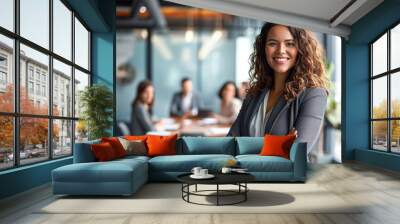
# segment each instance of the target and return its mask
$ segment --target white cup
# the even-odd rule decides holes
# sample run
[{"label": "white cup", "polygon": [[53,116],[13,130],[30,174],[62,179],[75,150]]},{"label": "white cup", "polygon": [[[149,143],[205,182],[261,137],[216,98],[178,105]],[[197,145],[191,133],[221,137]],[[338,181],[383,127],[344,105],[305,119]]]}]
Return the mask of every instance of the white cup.
[{"label": "white cup", "polygon": [[191,172],[195,175],[197,175],[198,176],[202,174],[200,173],[202,169],[202,167],[194,167],[195,168],[192,168]]},{"label": "white cup", "polygon": [[229,173],[233,170],[231,168],[227,167],[222,167],[222,168],[221,172],[224,173]]},{"label": "white cup", "polygon": [[201,169],[200,172],[200,176],[207,176],[208,174],[208,169]]}]

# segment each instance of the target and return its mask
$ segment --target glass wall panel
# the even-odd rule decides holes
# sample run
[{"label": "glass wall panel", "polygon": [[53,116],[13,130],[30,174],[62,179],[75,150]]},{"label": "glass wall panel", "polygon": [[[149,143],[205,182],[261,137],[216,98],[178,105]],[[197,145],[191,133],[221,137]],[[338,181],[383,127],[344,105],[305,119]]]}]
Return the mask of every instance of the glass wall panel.
[{"label": "glass wall panel", "polygon": [[391,152],[400,153],[400,120],[392,120],[391,123]]},{"label": "glass wall panel", "polygon": [[71,66],[65,64],[55,59],[53,61],[53,93],[52,91],[53,97],[53,115],[65,117],[72,117],[72,74],[71,76],[72,71]]},{"label": "glass wall panel", "polygon": [[43,47],[48,49],[49,45],[49,0],[20,0],[20,34],[27,39]]},{"label": "glass wall panel", "polygon": [[85,121],[83,120],[78,120],[80,121],[75,121],[75,143],[83,142],[88,140],[88,129]]},{"label": "glass wall panel", "polygon": [[14,112],[14,71],[13,73],[14,59],[13,49],[14,47],[13,40],[4,36],[0,34],[0,112]]},{"label": "glass wall panel", "polygon": [[0,170],[8,168],[13,166],[14,164],[14,150],[13,152],[14,144],[13,145],[14,132],[13,117],[9,116],[0,116],[0,166]]},{"label": "glass wall panel", "polygon": [[373,149],[384,151],[387,151],[388,148],[387,143],[387,121],[373,121],[372,124],[372,133]]},{"label": "glass wall panel", "polygon": [[0,3],[0,26],[7,29],[11,31],[14,31],[14,21],[13,23],[14,17],[14,0],[1,0]]},{"label": "glass wall panel", "polygon": [[89,86],[89,75],[77,69],[75,69],[75,96],[75,117],[79,117],[81,113],[80,100],[80,96],[81,92],[85,89],[85,87]]},{"label": "glass wall panel", "polygon": [[76,17],[75,19],[75,63],[79,65],[84,68],[89,70],[89,33],[88,31]]},{"label": "glass wall panel", "polygon": [[34,163],[40,161],[49,159],[48,144],[48,125],[49,119],[40,118],[22,117],[20,120],[20,153],[19,151],[20,157],[20,164]]},{"label": "glass wall panel", "polygon": [[70,120],[64,120],[56,119],[58,120],[53,120],[53,131],[52,135],[53,147],[53,158],[69,155],[73,154],[72,153],[72,121]]},{"label": "glass wall panel", "polygon": [[390,38],[391,44],[390,50],[391,64],[391,69],[399,68],[400,66],[400,24],[391,30],[391,40]]},{"label": "glass wall panel", "polygon": [[385,76],[380,78],[373,80],[373,91],[372,95],[373,107],[373,113],[372,118],[386,118],[388,117],[387,110],[387,77]]},{"label": "glass wall panel", "polygon": [[56,53],[69,60],[71,60],[72,46],[72,20],[71,22],[72,16],[72,12],[59,0],[53,0],[53,51]]},{"label": "glass wall panel", "polygon": [[48,67],[49,57],[42,53],[22,44],[20,46],[20,107],[21,113],[28,114],[35,114],[46,115],[48,114],[49,100],[49,95],[48,91],[49,87],[49,72]]},{"label": "glass wall panel", "polygon": [[400,86],[400,72],[397,73],[389,75],[391,76],[391,89],[390,87],[391,95],[391,117],[396,118],[400,118],[400,92],[398,87]]},{"label": "glass wall panel", "polygon": [[372,59],[373,67],[373,76],[387,71],[387,34],[385,34],[374,43],[373,43],[372,47],[373,53]]}]

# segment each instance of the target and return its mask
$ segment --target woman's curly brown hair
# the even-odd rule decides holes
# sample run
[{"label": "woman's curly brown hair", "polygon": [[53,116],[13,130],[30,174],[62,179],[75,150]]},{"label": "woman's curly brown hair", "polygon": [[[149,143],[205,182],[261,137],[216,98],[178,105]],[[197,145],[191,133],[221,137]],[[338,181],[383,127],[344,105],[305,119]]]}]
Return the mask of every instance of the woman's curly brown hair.
[{"label": "woman's curly brown hair", "polygon": [[[312,33],[303,29],[291,27],[287,26],[294,39],[298,52],[297,60],[288,77],[282,94],[287,101],[291,100],[298,96],[305,88],[318,87],[324,88],[328,91],[328,86],[329,82],[326,76],[324,51]],[[250,57],[250,62],[251,64],[249,72],[250,76],[250,88],[248,89],[248,93],[254,96],[261,92],[266,87],[270,89],[274,86],[274,72],[270,66],[268,65],[265,51],[268,32],[274,26],[279,24],[265,23],[262,28],[253,45],[254,50]]]}]

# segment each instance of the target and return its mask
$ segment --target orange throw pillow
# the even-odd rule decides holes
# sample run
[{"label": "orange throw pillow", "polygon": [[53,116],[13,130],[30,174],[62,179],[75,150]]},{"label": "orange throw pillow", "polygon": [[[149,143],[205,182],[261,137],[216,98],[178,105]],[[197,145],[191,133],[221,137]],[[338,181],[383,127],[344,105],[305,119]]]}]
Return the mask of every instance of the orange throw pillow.
[{"label": "orange throw pillow", "polygon": [[103,137],[101,140],[101,142],[106,142],[110,143],[110,144],[114,150],[115,154],[116,154],[117,158],[125,157],[126,155],[126,151],[123,147],[121,143],[119,141],[117,137]]},{"label": "orange throw pillow", "polygon": [[97,144],[93,144],[91,145],[91,149],[97,161],[101,161],[99,162],[105,161],[109,161],[117,158],[117,157],[113,148],[111,144],[107,142],[102,142],[104,143]]},{"label": "orange throw pillow", "polygon": [[163,136],[149,135],[146,141],[148,149],[148,156],[155,157],[153,156],[170,155],[175,155],[176,153],[176,145],[177,135],[167,136]]},{"label": "orange throw pillow", "polygon": [[286,135],[282,136],[274,135],[268,135],[268,134],[264,136],[264,142],[263,147],[260,153],[260,155],[265,156],[278,156],[283,157],[287,159],[290,159],[290,149],[296,137],[295,135]]},{"label": "orange throw pillow", "polygon": [[135,141],[139,140],[142,141],[146,141],[146,140],[148,136],[147,135],[143,135],[141,136],[124,136],[125,139],[131,141]]}]

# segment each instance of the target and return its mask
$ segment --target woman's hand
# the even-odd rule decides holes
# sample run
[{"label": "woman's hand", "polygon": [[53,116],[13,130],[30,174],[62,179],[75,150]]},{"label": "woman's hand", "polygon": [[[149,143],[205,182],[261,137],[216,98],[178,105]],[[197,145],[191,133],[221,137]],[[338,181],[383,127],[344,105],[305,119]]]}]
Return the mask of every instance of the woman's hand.
[{"label": "woman's hand", "polygon": [[297,138],[297,130],[294,128],[290,130],[288,134],[291,135],[295,135]]}]

